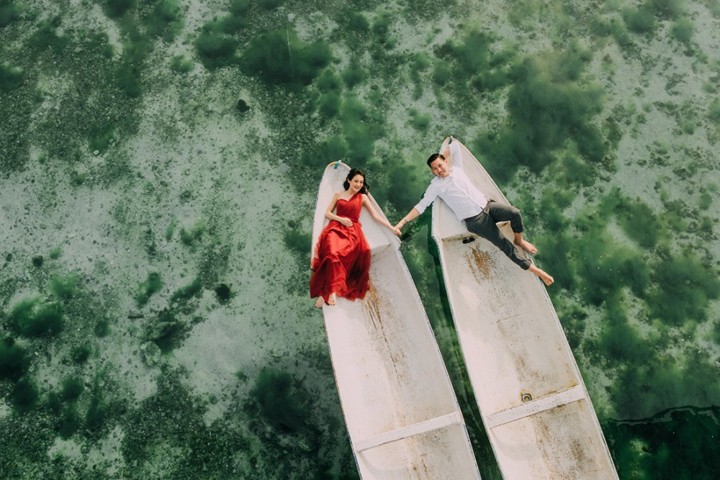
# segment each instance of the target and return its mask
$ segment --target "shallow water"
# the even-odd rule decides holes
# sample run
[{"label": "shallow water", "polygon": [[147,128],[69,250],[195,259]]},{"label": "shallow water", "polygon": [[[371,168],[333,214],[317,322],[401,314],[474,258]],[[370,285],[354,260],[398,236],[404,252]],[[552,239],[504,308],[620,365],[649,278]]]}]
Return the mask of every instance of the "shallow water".
[{"label": "shallow water", "polygon": [[[451,133],[470,147],[525,216],[528,236],[540,249],[537,262],[557,278],[550,293],[589,390],[621,478],[717,478],[717,454],[720,358],[718,209],[720,120],[719,1],[499,2],[361,2],[120,0],[0,1],[0,234],[2,249],[0,277],[0,471],[5,478],[353,478],[357,476],[337,396],[321,317],[307,297],[311,218],[322,166],[338,158],[366,169],[373,193],[393,221],[415,204],[429,178],[423,160]],[[484,479],[499,478],[464,371],[429,235],[429,212],[406,230],[402,250],[424,301],[466,419]]]}]

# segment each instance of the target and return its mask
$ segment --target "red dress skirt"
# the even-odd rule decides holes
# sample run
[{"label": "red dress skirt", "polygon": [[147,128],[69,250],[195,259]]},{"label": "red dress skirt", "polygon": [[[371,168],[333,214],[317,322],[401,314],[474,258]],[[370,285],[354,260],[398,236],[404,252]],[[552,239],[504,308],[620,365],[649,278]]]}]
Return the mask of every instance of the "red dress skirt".
[{"label": "red dress skirt", "polygon": [[350,227],[346,227],[339,222],[331,220],[321,233],[317,242],[316,255],[312,261],[312,268],[313,272],[310,279],[310,294],[312,298],[320,296],[327,302],[329,296],[333,291],[338,296],[353,300],[364,297],[369,287],[369,274],[371,251],[363,233],[359,218],[362,208],[362,193],[357,193],[348,200],[338,199],[336,206],[336,215],[349,218],[354,224]]}]

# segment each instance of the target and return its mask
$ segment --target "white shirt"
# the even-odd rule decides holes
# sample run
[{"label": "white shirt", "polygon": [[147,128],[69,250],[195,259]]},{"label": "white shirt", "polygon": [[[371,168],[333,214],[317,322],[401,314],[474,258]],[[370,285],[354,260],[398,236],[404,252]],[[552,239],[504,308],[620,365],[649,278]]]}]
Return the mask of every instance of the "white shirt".
[{"label": "white shirt", "polygon": [[438,197],[445,201],[460,221],[478,215],[483,209],[487,203],[487,197],[475,187],[467,176],[463,168],[463,162],[462,153],[458,143],[450,143],[450,149],[452,161],[450,173],[445,177],[435,176],[426,190],[420,202],[414,207],[419,213],[423,213],[428,206]]}]

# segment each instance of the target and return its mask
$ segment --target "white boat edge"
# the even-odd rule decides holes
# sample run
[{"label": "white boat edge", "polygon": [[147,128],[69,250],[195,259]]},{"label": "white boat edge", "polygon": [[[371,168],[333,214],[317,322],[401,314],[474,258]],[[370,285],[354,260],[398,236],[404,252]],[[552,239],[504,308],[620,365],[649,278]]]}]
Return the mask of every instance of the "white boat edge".
[{"label": "white boat edge", "polygon": [[[444,202],[438,199],[433,205],[432,235],[438,247],[448,301],[471,383],[492,448],[504,479],[618,479],[617,472],[589,395],[545,286],[536,276],[517,267],[498,249],[487,241],[469,232]],[[490,176],[467,148],[460,143],[465,171],[474,183],[491,199],[507,201]],[[504,232],[511,239],[510,226],[504,225]]]},{"label": "white boat edge", "polygon": [[[364,300],[351,301],[339,297],[336,306],[323,306],[324,320],[337,387],[358,470],[363,480],[432,479],[446,480],[481,479],[462,415],[438,346],[418,293],[399,249],[399,239],[388,229],[377,224],[364,208],[360,218],[365,235],[372,250],[371,287]],[[334,162],[326,167],[319,189],[313,227],[312,243],[313,253],[318,236],[327,223],[324,214],[333,194],[341,189],[350,167],[343,163]],[[384,215],[372,196],[368,195],[377,211]]]}]

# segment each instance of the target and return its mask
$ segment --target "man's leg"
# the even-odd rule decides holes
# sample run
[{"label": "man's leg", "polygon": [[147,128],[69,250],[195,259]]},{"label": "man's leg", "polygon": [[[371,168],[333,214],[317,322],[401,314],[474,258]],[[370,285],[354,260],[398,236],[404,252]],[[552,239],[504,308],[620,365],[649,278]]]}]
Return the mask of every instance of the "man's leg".
[{"label": "man's leg", "polygon": [[486,239],[495,245],[509,257],[512,261],[525,270],[529,269],[531,265],[530,260],[520,256],[518,251],[515,245],[502,235],[496,224],[495,220],[487,212],[483,212],[476,216],[465,220],[466,228],[470,231]]},{"label": "man's leg", "polygon": [[509,221],[514,235],[514,244],[531,254],[537,253],[537,248],[531,243],[524,239],[522,233],[524,229],[520,211],[515,207],[507,204],[495,202],[491,200],[488,204],[487,210],[491,218],[496,222]]},{"label": "man's leg", "polygon": [[[549,287],[555,280],[546,272],[535,265],[528,259],[518,255],[518,250],[515,245],[502,235],[496,224],[494,219],[487,212],[483,212],[477,216],[465,220],[466,228],[470,231],[488,240],[502,250],[510,259],[524,270],[528,270],[537,276]],[[520,230],[523,226],[520,222]]]}]

